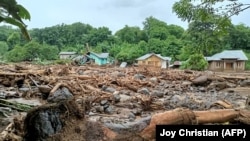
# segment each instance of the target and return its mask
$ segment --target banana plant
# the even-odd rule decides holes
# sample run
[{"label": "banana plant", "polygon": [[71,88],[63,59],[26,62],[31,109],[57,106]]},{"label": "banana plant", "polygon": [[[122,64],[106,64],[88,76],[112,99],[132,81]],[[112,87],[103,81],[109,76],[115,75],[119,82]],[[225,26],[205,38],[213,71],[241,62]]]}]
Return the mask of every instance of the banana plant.
[{"label": "banana plant", "polygon": [[27,30],[27,25],[22,21],[25,20],[30,20],[31,17],[30,14],[27,9],[26,9],[21,5],[16,2],[16,0],[0,0],[0,23],[3,22],[19,27],[19,28],[24,36],[27,40],[31,40],[31,38]]}]

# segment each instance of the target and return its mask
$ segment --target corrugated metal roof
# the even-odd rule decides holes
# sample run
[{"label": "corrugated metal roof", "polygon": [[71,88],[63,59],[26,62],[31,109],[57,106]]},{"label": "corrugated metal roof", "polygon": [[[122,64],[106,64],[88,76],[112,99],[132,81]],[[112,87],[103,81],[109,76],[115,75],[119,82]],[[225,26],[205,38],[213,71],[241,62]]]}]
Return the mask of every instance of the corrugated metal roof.
[{"label": "corrugated metal roof", "polygon": [[89,52],[100,58],[108,58],[109,54],[110,53],[102,53],[98,54],[93,52]]},{"label": "corrugated metal roof", "polygon": [[122,62],[120,65],[121,68],[123,68],[127,66],[127,62]]},{"label": "corrugated metal roof", "polygon": [[247,56],[245,54],[242,50],[224,50],[223,52],[219,53],[216,54],[210,57],[206,57],[204,58],[208,61],[212,61],[226,59],[231,59],[244,60],[248,60]]},{"label": "corrugated metal roof", "polygon": [[71,55],[76,54],[76,52],[60,52],[59,55]]},{"label": "corrugated metal roof", "polygon": [[162,60],[166,60],[170,61],[172,59],[169,57],[164,57],[159,54],[149,53],[147,54],[146,54],[136,59],[137,60],[144,60],[152,56],[153,55],[154,55],[162,59]]}]

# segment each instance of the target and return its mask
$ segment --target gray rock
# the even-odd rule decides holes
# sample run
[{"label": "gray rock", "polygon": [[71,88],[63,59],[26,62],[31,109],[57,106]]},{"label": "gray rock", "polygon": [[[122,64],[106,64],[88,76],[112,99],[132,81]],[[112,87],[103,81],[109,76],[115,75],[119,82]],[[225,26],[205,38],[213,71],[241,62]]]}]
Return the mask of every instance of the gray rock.
[{"label": "gray rock", "polygon": [[62,129],[63,125],[61,120],[60,117],[60,111],[53,109],[48,109],[50,110],[45,110],[37,112],[35,118],[26,119],[26,123],[25,124],[27,128],[27,131],[24,138],[26,139],[24,140],[34,140],[45,141],[47,137],[54,134],[58,132]]},{"label": "gray rock", "polygon": [[96,112],[103,113],[104,111],[104,107],[102,106],[95,106],[95,108]]},{"label": "gray rock", "polygon": [[128,114],[128,118],[131,119],[131,118],[134,119],[137,117],[131,112]]},{"label": "gray rock", "polygon": [[142,111],[143,110],[138,108],[136,109],[135,109],[131,111],[133,114],[138,116],[141,115]]},{"label": "gray rock", "polygon": [[113,93],[117,90],[111,87],[106,87],[108,88],[104,89],[105,92]]},{"label": "gray rock", "polygon": [[104,125],[115,132],[123,134],[121,133],[127,133],[128,131],[138,133],[136,132],[140,132],[148,126],[150,122],[151,118],[151,116],[146,116],[148,117],[145,117],[137,121],[130,122],[126,123],[119,124],[111,123],[104,123]]},{"label": "gray rock", "polygon": [[192,81],[193,84],[198,85],[204,85],[208,80],[207,76],[203,75],[204,76],[200,76],[196,78],[193,80]]},{"label": "gray rock", "polygon": [[117,102],[115,103],[120,102],[121,98],[119,94],[115,94],[113,95],[114,99],[114,102]]},{"label": "gray rock", "polygon": [[108,100],[106,99],[102,100],[101,99],[100,105],[103,106],[107,104],[108,102]]},{"label": "gray rock", "polygon": [[201,92],[205,92],[207,90],[203,87],[200,87],[199,90]]},{"label": "gray rock", "polygon": [[120,102],[123,102],[128,100],[132,97],[122,94],[118,95],[120,96]]},{"label": "gray rock", "polygon": [[149,95],[150,93],[148,89],[146,88],[142,88],[137,91],[137,92],[142,94]]},{"label": "gray rock", "polygon": [[160,98],[164,96],[164,92],[163,91],[153,90],[152,94],[150,95],[155,96]]},{"label": "gray rock", "polygon": [[105,108],[104,112],[105,110],[105,113],[109,114],[113,114],[115,111],[113,106],[109,106],[108,108]]},{"label": "gray rock", "polygon": [[222,90],[229,87],[226,82],[215,82],[211,83],[208,87],[208,89],[213,89],[213,88],[217,90],[217,91]]},{"label": "gray rock", "polygon": [[134,77],[134,79],[139,79],[141,80],[147,77],[143,76],[145,75],[140,74],[135,74]]},{"label": "gray rock", "polygon": [[103,106],[104,108],[104,110],[108,108],[110,105],[108,103]]},{"label": "gray rock", "polygon": [[71,92],[65,87],[63,87],[59,89],[53,94],[48,97],[47,101],[51,103],[56,102],[65,101],[63,100],[71,99],[73,96]]},{"label": "gray rock", "polygon": [[240,84],[241,88],[242,87],[250,86],[250,80],[249,79],[247,80],[243,80]]}]

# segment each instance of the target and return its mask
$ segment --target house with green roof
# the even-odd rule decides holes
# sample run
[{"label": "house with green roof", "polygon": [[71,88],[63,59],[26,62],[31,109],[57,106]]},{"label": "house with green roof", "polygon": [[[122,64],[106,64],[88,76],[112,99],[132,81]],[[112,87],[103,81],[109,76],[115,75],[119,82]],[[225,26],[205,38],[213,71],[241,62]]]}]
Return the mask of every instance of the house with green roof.
[{"label": "house with green roof", "polygon": [[217,71],[244,71],[245,69],[245,63],[248,59],[244,52],[241,50],[225,50],[221,52],[214,55],[210,57],[205,57],[205,58],[208,62],[209,63],[208,70]]}]

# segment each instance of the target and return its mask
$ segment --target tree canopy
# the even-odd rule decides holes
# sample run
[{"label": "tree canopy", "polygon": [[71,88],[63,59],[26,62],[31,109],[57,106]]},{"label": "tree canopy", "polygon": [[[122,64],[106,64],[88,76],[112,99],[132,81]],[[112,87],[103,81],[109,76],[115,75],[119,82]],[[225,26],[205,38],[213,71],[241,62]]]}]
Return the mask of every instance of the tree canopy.
[{"label": "tree canopy", "polygon": [[18,27],[22,30],[21,31],[26,38],[26,39],[30,40],[31,38],[26,28],[26,26],[23,20],[30,20],[31,17],[27,9],[26,9],[21,5],[16,2],[16,0],[0,0],[0,22],[4,22]]}]

